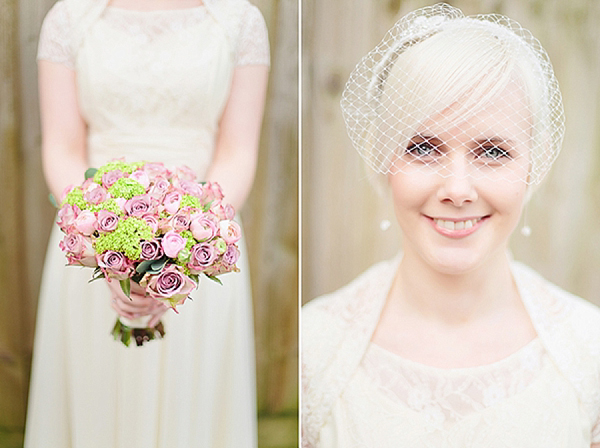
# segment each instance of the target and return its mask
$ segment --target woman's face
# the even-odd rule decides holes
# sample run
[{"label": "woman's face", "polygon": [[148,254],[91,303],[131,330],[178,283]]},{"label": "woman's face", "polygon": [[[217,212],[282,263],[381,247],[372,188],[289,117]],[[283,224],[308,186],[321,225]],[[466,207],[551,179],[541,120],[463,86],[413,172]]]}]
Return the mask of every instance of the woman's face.
[{"label": "woman's face", "polygon": [[403,231],[405,256],[417,256],[438,271],[451,274],[467,272],[481,266],[495,254],[505,250],[509,236],[518,223],[527,189],[526,183],[530,164],[530,148],[531,122],[523,93],[514,85],[508,88],[485,108],[462,122],[448,124],[451,110],[433,117],[425,123],[408,144],[405,151],[394,163],[402,171],[390,177],[397,219]]}]

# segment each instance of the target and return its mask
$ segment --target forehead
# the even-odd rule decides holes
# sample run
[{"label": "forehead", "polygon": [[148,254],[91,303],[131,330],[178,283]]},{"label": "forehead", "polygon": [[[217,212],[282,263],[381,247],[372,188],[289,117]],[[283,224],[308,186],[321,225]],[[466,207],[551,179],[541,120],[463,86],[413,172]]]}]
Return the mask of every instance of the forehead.
[{"label": "forehead", "polygon": [[469,98],[457,102],[440,112],[434,114],[424,121],[418,129],[418,133],[434,136],[445,141],[452,140],[464,141],[465,140],[498,138],[515,141],[519,143],[526,143],[531,136],[532,130],[532,116],[525,93],[520,83],[511,81],[507,86],[485,103],[477,107],[469,104]]}]

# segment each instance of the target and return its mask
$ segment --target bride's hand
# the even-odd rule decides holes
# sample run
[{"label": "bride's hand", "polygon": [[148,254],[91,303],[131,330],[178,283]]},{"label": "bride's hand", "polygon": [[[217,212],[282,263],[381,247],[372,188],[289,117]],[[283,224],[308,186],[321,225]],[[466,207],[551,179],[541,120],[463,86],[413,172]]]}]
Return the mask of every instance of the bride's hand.
[{"label": "bride's hand", "polygon": [[130,299],[125,295],[121,288],[119,281],[113,279],[109,281],[107,278],[107,283],[111,292],[111,304],[113,309],[121,316],[130,319],[134,319],[143,316],[151,315],[152,317],[148,323],[148,327],[151,328],[157,324],[161,317],[168,309],[166,305],[150,297],[146,296],[143,288],[135,282],[131,282]]}]

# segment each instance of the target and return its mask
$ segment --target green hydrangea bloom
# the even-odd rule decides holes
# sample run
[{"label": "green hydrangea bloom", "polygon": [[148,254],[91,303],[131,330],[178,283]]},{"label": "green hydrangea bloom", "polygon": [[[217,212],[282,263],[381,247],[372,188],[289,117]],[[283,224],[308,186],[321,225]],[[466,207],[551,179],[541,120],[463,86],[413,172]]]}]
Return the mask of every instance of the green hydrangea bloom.
[{"label": "green hydrangea bloom", "polygon": [[120,221],[116,229],[112,232],[101,234],[96,240],[94,246],[97,253],[101,254],[110,250],[123,253],[131,260],[138,260],[141,254],[141,241],[146,240],[150,240],[154,238],[154,234],[151,227],[143,220],[135,217],[130,217],[125,220]]},{"label": "green hydrangea bloom", "polygon": [[199,242],[195,240],[191,231],[187,230],[180,232],[180,234],[182,237],[187,239],[185,248],[190,251],[192,247]]},{"label": "green hydrangea bloom", "polygon": [[88,205],[88,209],[93,212],[98,212],[101,210],[106,210],[114,213],[119,216],[125,215],[120,207],[115,200],[111,198],[97,205],[91,204]]},{"label": "green hydrangea bloom", "polygon": [[180,206],[181,208],[186,207],[191,207],[199,210],[203,209],[202,204],[198,198],[194,196],[188,194],[184,194],[182,198]]},{"label": "green hydrangea bloom", "polygon": [[146,193],[146,189],[139,182],[134,179],[128,178],[119,178],[107,191],[114,197],[119,198],[130,199],[135,196],[142,195]]},{"label": "green hydrangea bloom", "polygon": [[130,174],[135,171],[144,166],[147,162],[135,162],[129,163],[121,161],[111,161],[98,169],[93,178],[94,182],[100,184],[102,183],[102,176],[106,173],[111,171],[118,170],[122,171],[123,173]]},{"label": "green hydrangea bloom", "polygon": [[81,187],[75,187],[67,194],[64,200],[61,205],[67,204],[74,205],[78,206],[81,210],[87,209],[87,203],[83,197],[83,191]]}]

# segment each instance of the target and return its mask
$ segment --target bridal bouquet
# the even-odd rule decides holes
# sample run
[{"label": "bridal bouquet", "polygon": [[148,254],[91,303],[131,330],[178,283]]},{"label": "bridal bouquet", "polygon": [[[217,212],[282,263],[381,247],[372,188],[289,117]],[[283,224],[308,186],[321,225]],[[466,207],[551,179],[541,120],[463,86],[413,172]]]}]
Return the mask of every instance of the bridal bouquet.
[{"label": "bridal bouquet", "polygon": [[[233,219],[235,212],[231,206],[223,203],[223,195],[218,184],[213,182],[197,182],[195,174],[186,165],[169,171],[162,163],[137,162],[127,163],[123,160],[114,160],[97,169],[88,169],[83,185],[67,188],[63,194],[57,223],[65,235],[59,246],[65,252],[68,264],[95,268],[91,281],[102,278],[119,281],[124,294],[130,296],[131,281],[138,283],[145,291],[146,295],[165,304],[176,311],[198,284],[202,275],[219,283],[217,276],[229,272],[237,272],[236,262],[240,254],[236,242],[241,238],[241,229]],[[112,332],[115,339],[128,346],[133,338],[139,346],[146,341],[164,336],[164,326],[160,321],[154,328],[146,328],[147,320],[131,321],[119,316]]]}]

